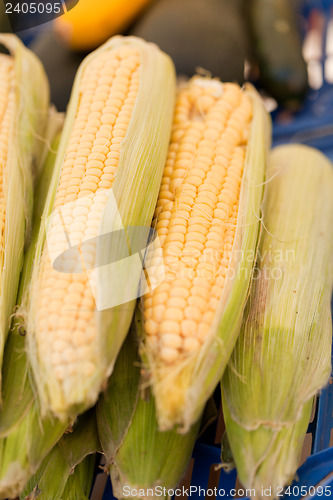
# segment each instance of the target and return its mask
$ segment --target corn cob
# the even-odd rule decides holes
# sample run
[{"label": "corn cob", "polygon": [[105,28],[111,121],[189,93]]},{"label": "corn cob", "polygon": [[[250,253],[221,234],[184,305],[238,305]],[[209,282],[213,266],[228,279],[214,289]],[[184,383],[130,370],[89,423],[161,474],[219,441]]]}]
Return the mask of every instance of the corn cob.
[{"label": "corn cob", "polygon": [[26,48],[14,34],[0,34],[0,44],[9,52],[0,54],[0,143],[1,147],[0,164],[0,293],[0,385],[3,353],[18,290],[19,278],[22,266],[25,239],[28,234],[31,222],[32,202],[33,172],[34,163],[38,163],[41,143],[38,139],[44,135],[49,99],[49,92],[48,83],[41,64],[31,51]]},{"label": "corn cob", "polygon": [[[41,419],[39,406],[31,380],[25,349],[24,324],[23,319],[19,313],[15,317],[13,330],[8,337],[5,347],[3,373],[3,402],[0,412],[0,498],[14,497],[21,493],[31,475],[35,473],[45,456],[59,439],[66,429],[67,423],[55,421],[49,418]],[[40,228],[43,203],[46,199],[47,190],[52,174],[55,157],[55,153],[50,153],[38,185],[36,192],[31,242],[25,256],[18,296],[18,303],[22,300],[23,291],[29,286],[33,262],[36,258],[36,245]],[[57,138],[52,144],[52,150],[56,149],[58,142]],[[57,117],[53,117],[58,124],[54,130],[62,126]]]},{"label": "corn cob", "polygon": [[[169,151],[153,223],[159,237],[163,254],[165,277],[162,283],[145,295],[143,301],[146,338],[141,350],[155,395],[160,430],[168,429],[178,424],[180,431],[186,432],[199,417],[206,402],[221,377],[237,337],[250,281],[258,235],[266,156],[270,141],[270,122],[259,97],[251,86],[242,89],[237,85],[195,76],[179,90]],[[153,262],[158,258],[152,253],[147,259]]]},{"label": "corn cob", "polygon": [[114,496],[118,498],[126,497],[125,485],[130,491],[133,487],[139,490],[144,489],[146,493],[145,497],[157,498],[158,494],[152,490],[157,486],[168,488],[175,488],[185,471],[190,458],[199,429],[199,421],[194,424],[187,434],[181,435],[174,431],[159,432],[154,399],[148,389],[144,400],[140,392],[140,374],[138,344],[138,336],[142,335],[142,324],[140,311],[137,307],[130,332],[118,356],[114,371],[111,375],[107,389],[101,396],[96,407],[97,422],[101,445],[107,461],[106,467],[110,472]]},{"label": "corn cob", "polygon": [[88,499],[92,484],[96,454],[100,449],[95,414],[94,410],[80,416],[73,431],[64,435],[45,458],[37,472],[30,480],[21,498],[28,500],[33,500],[37,498],[40,500],[79,500]]},{"label": "corn cob", "polygon": [[[34,268],[31,286],[26,302],[29,359],[32,365],[43,413],[50,411],[62,418],[73,416],[94,404],[102,385],[112,370],[116,356],[127,333],[134,310],[142,268],[141,262],[133,248],[137,245],[143,249],[147,242],[149,228],[153,214],[166,156],[171,127],[175,86],[175,77],[172,61],[155,46],[133,37],[115,37],[85,59],[76,76],[45,211],[47,222],[47,246],[43,233],[37,244],[43,250],[41,260]],[[101,237],[118,230],[116,236],[108,239]],[[137,229],[132,239],[128,228]]]},{"label": "corn cob", "polygon": [[290,483],[294,477],[310,416],[314,395],[329,381],[332,329],[330,307],[333,279],[333,240],[332,236],[333,214],[333,171],[331,163],[319,152],[306,146],[290,145],[277,147],[271,154],[263,213],[264,227],[260,243],[256,270],[248,304],[246,308],[241,333],[222,380],[223,405],[227,434],[240,480],[246,488],[254,488],[261,498],[261,488],[272,488],[272,498],[278,494],[277,487]]},{"label": "corn cob", "polygon": [[39,467],[44,458],[61,437],[66,430],[67,425],[62,422],[54,420],[50,418],[44,418],[41,422],[40,411],[37,402],[34,402],[25,416],[10,434],[0,440],[0,499],[14,498],[21,493],[27,482]]},{"label": "corn cob", "polygon": [[[2,372],[3,382],[2,404],[0,410],[0,438],[9,434],[26,414],[35,399],[34,392],[30,382],[28,362],[25,351],[24,319],[18,311],[12,324],[13,328],[8,337],[5,347],[3,368]],[[45,138],[45,143],[51,150],[46,158],[42,172],[38,180],[32,218],[32,231],[30,244],[24,256],[24,263],[20,281],[17,303],[21,304],[24,289],[29,286],[31,271],[36,251],[35,246],[37,242],[43,210],[54,167],[55,153],[59,145],[60,134],[63,124],[63,115],[50,108]],[[40,156],[44,157],[44,153]]]}]

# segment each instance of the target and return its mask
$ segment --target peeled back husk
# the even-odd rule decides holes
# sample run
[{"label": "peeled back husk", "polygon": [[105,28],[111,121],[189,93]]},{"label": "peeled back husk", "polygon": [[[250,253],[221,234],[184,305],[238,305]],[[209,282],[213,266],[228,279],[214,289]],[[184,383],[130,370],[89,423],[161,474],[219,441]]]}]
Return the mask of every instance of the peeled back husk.
[{"label": "peeled back husk", "polygon": [[[238,336],[253,269],[260,225],[260,216],[267,157],[271,139],[271,127],[270,120],[259,95],[251,85],[246,85],[244,89],[252,104],[252,112],[246,146],[243,168],[235,227],[231,253],[226,266],[226,277],[208,331],[199,348],[192,351],[182,351],[175,360],[166,361],[160,357],[160,346],[155,348],[147,336],[142,346],[141,353],[148,379],[151,384],[156,403],[159,426],[161,430],[173,429],[176,425],[179,432],[187,432],[200,416],[207,401],[218,384]],[[216,89],[223,94],[223,84],[213,79],[192,79],[194,85]],[[182,266],[179,272],[169,281],[172,287],[173,279],[182,278]],[[183,261],[186,269],[185,257],[181,255],[179,262]],[[173,210],[177,210],[177,202],[182,203],[180,199],[175,202]],[[200,272],[194,265],[193,270],[200,277]],[[219,268],[214,267],[214,279]],[[236,125],[242,128],[243,124],[238,121]],[[221,138],[220,147],[225,146]],[[222,227],[224,222],[221,218],[220,223]],[[159,307],[165,307],[164,301]],[[186,319],[194,317],[185,315]],[[216,119],[224,120],[223,116]],[[218,116],[218,109],[214,115]]]},{"label": "peeled back husk", "polygon": [[333,238],[332,234],[333,218],[333,167],[329,160],[320,152],[306,146],[289,145],[276,148],[271,152],[263,213],[263,227],[257,259],[257,264],[239,338],[222,381],[223,408],[228,438],[240,480],[245,488],[254,488],[258,496],[262,497],[261,488],[272,488],[271,496],[275,497],[278,492],[277,487],[289,484],[294,478],[311,413],[314,397],[329,380],[331,365],[332,324],[330,306],[333,278]]}]

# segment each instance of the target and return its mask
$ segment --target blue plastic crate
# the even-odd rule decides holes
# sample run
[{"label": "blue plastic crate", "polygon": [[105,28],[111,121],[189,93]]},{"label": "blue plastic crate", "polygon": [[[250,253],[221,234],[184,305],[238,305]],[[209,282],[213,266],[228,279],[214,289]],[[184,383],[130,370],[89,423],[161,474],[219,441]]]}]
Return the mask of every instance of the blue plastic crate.
[{"label": "blue plastic crate", "polygon": [[[314,15],[319,19],[321,43],[321,53],[314,62],[320,67],[322,84],[319,88],[311,90],[301,111],[292,116],[278,110],[272,112],[273,122],[273,145],[285,143],[302,143],[319,149],[333,161],[333,0],[304,0],[303,23],[305,40],[311,29],[311,19]],[[311,454],[297,471],[298,479],[294,481],[287,499],[333,497],[333,445],[333,423],[333,380],[331,376],[330,383],[321,393],[317,400],[316,410],[313,421],[309,425],[308,433],[312,435],[311,444]],[[224,493],[223,499],[239,498],[229,492],[235,489],[237,474],[235,470],[228,473],[222,470],[216,472],[214,466],[220,463],[220,447],[208,445],[198,441],[193,452],[192,469],[190,480],[191,489],[191,499],[196,500],[202,500],[205,496],[206,489],[216,487]],[[109,500],[114,499],[110,481],[108,481],[103,496],[103,500]],[[328,58],[332,58],[332,76],[328,78],[325,66]],[[332,38],[331,53],[327,49],[327,40],[330,29]],[[323,487],[323,495],[318,494],[318,486]],[[301,486],[307,492],[307,496],[301,495]],[[330,493],[330,495],[325,495],[325,485]]]},{"label": "blue plastic crate", "polygon": [[311,90],[300,112],[291,118],[278,110],[273,113],[274,124],[273,133],[274,145],[291,142],[303,143],[319,149],[333,160],[333,30],[333,0],[305,0],[303,12],[304,46],[312,38],[316,37],[317,43],[307,62],[309,67],[315,67],[319,88]]}]

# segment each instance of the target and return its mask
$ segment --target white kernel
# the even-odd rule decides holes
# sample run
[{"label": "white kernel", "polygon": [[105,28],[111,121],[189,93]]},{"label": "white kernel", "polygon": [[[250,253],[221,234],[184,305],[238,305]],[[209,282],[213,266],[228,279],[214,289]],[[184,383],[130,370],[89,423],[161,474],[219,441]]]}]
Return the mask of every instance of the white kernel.
[{"label": "white kernel", "polygon": [[199,342],[196,338],[191,337],[184,339],[184,350],[188,352],[190,352],[196,350],[200,347],[200,343]]}]

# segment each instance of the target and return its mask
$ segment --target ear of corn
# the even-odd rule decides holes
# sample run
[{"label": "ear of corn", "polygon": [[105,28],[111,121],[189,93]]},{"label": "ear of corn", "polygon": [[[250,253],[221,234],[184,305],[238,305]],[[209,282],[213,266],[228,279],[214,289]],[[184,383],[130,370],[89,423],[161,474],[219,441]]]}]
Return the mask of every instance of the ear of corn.
[{"label": "ear of corn", "polygon": [[49,92],[47,80],[41,64],[31,51],[26,48],[14,34],[0,34],[0,42],[10,54],[0,54],[0,85],[1,91],[0,114],[0,144],[1,148],[0,161],[0,284],[0,369],[2,364],[3,352],[17,295],[20,272],[22,267],[25,238],[29,233],[31,222],[33,175],[33,167],[38,161],[48,108]]},{"label": "ear of corn", "polygon": [[[13,498],[20,494],[31,476],[37,470],[45,456],[60,438],[66,429],[67,423],[57,421],[50,418],[41,419],[40,410],[34,388],[31,384],[31,377],[25,351],[25,338],[21,334],[25,325],[22,317],[18,315],[6,343],[4,360],[3,391],[3,404],[0,411],[0,498]],[[48,186],[54,166],[55,154],[51,152],[37,188],[31,243],[26,253],[22,272],[18,297],[19,303],[25,289],[29,286],[33,262],[36,257],[36,244],[41,223],[40,218],[42,206],[45,202]],[[53,151],[57,146],[57,140],[51,144]]]},{"label": "ear of corn", "polygon": [[95,453],[100,450],[100,446],[96,424],[95,411],[90,411],[80,417],[72,432],[65,434],[46,457],[37,472],[30,480],[26,488],[22,497],[31,500],[37,498],[40,500],[60,500],[64,499],[69,500],[88,499],[92,483],[94,470],[95,457]]},{"label": "ear of corn", "polygon": [[107,467],[110,471],[114,495],[119,499],[125,496],[124,486],[146,490],[146,497],[155,497],[153,488],[160,486],[167,488],[173,488],[177,485],[185,471],[190,458],[199,429],[199,421],[195,423],[185,436],[172,431],[159,432],[156,417],[156,411],[154,397],[147,391],[145,400],[140,393],[140,372],[137,335],[141,335],[142,325],[140,312],[137,308],[130,332],[118,356],[114,371],[110,378],[106,392],[102,394],[97,405],[97,421],[101,445],[107,461]]},{"label": "ear of corn", "polygon": [[332,329],[330,307],[333,279],[333,240],[332,236],[333,214],[333,169],[331,163],[321,153],[306,146],[290,145],[277,148],[271,153],[263,212],[264,226],[260,243],[256,270],[249,300],[245,313],[241,333],[222,381],[223,404],[227,433],[240,480],[246,488],[255,488],[260,496],[261,486],[272,487],[272,496],[277,495],[276,486],[283,486],[292,480],[296,471],[303,441],[309,421],[314,395],[327,383],[330,373]]},{"label": "ear of corn", "polygon": [[166,430],[178,424],[180,431],[186,432],[199,416],[222,375],[237,337],[248,291],[256,250],[267,150],[270,144],[270,123],[260,98],[252,87],[248,86],[243,90],[235,84],[227,84],[201,77],[195,77],[179,89],[175,113],[171,143],[155,215],[154,224],[162,247],[165,277],[161,285],[146,294],[143,300],[146,337],[142,352],[155,397],[160,428]]},{"label": "ear of corn", "polygon": [[[276,498],[279,492],[278,487],[282,487],[292,482],[298,465],[304,439],[308,426],[313,406],[313,399],[306,402],[298,419],[294,424],[287,425],[274,431],[269,426],[259,425],[257,430],[249,431],[235,421],[229,411],[229,407],[223,398],[224,407],[223,412],[228,434],[232,443],[231,448],[232,455],[225,458],[226,450],[222,449],[222,456],[223,466],[227,471],[233,468],[228,459],[236,466],[239,479],[245,488],[252,491],[251,499],[257,494],[258,498]],[[266,494],[262,494],[262,488],[267,490]],[[271,496],[267,494],[267,491],[271,491]]]},{"label": "ear of corn", "polygon": [[[34,268],[31,286],[26,302],[29,356],[35,377],[43,412],[50,411],[62,418],[75,414],[94,404],[102,385],[112,370],[115,359],[128,330],[134,310],[142,268],[141,260],[135,256],[138,250],[131,250],[132,240],[128,232],[132,227],[137,229],[140,251],[146,245],[166,156],[171,127],[175,86],[175,76],[172,61],[155,46],[131,37],[115,37],[85,59],[77,74],[56,162],[54,175],[44,214],[45,220],[51,215],[45,244],[45,232],[40,235],[37,245],[42,254],[40,262]],[[106,238],[115,230],[119,231],[114,238]],[[69,250],[74,252],[74,258],[65,253]],[[60,270],[53,262],[60,263]]]},{"label": "ear of corn", "polygon": [[[41,143],[39,149],[40,152],[38,156],[39,161],[36,165],[36,180],[35,184],[38,184],[39,193],[44,193],[44,195],[39,194],[39,197],[34,196],[33,215],[33,225],[37,219],[40,221],[44,208],[46,197],[53,171],[52,167],[47,169],[46,164],[51,162],[54,166],[54,161],[53,154],[56,153],[59,146],[60,137],[64,122],[64,113],[58,111],[52,103],[48,110],[46,126],[44,130],[44,135],[41,139]],[[45,186],[45,188],[41,186],[42,182]]]},{"label": "ear of corn", "polygon": [[8,434],[24,417],[29,410],[34,400],[33,390],[29,379],[28,364],[25,353],[25,339],[19,332],[20,325],[18,323],[11,332],[7,340],[4,354],[3,377],[3,400],[0,412],[0,439]]},{"label": "ear of corn", "polygon": [[[13,328],[8,337],[5,348],[2,374],[3,378],[2,404],[0,414],[0,438],[6,436],[24,417],[35,399],[29,373],[29,369],[25,349],[25,335],[24,318],[19,311],[13,323]],[[41,223],[41,219],[50,182],[53,172],[56,151],[59,145],[60,134],[63,123],[63,115],[50,109],[46,139],[46,143],[51,145],[51,151],[47,157],[37,185],[33,213],[31,241],[24,258],[24,263],[21,275],[17,303],[21,304],[23,292],[29,285],[36,249],[35,250]]]}]

